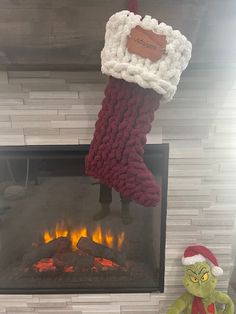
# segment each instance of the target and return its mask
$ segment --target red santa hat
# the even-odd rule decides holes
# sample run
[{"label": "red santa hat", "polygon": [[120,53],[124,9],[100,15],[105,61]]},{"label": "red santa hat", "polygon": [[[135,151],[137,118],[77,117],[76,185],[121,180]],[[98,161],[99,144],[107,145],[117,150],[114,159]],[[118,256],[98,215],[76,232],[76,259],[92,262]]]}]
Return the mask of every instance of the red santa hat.
[{"label": "red santa hat", "polygon": [[206,261],[211,263],[212,265],[212,274],[215,276],[219,276],[223,274],[223,270],[219,267],[218,262],[215,256],[209,249],[204,246],[200,245],[194,245],[186,248],[184,252],[184,256],[182,258],[182,264],[185,265],[192,265],[198,262],[201,262]]}]

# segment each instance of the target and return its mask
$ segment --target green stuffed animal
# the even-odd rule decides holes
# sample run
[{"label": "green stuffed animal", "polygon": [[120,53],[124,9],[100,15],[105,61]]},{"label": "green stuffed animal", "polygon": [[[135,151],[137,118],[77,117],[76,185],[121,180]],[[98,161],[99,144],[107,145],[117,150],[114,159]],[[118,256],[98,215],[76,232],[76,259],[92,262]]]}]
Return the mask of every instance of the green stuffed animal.
[{"label": "green stuffed animal", "polygon": [[[223,270],[218,265],[217,259],[209,249],[201,245],[189,246],[185,251],[181,262],[185,265],[185,274],[183,279],[183,283],[187,291],[171,305],[166,314],[221,314],[234,314],[234,305],[230,297],[224,293],[216,290],[216,287],[218,279],[217,277],[223,274]],[[217,306],[222,306],[225,308],[219,310]]]}]

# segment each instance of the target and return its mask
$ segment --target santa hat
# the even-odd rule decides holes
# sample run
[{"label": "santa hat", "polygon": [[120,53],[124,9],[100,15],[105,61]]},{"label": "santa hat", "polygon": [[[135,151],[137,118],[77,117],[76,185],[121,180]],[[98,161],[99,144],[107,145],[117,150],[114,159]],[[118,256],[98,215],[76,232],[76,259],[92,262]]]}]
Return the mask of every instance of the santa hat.
[{"label": "santa hat", "polygon": [[186,248],[184,252],[184,256],[182,257],[182,261],[183,265],[192,265],[198,262],[201,262],[206,261],[211,263],[212,265],[212,274],[215,276],[219,276],[223,274],[223,269],[219,267],[218,262],[215,256],[209,249],[204,246],[200,245],[194,245]]}]

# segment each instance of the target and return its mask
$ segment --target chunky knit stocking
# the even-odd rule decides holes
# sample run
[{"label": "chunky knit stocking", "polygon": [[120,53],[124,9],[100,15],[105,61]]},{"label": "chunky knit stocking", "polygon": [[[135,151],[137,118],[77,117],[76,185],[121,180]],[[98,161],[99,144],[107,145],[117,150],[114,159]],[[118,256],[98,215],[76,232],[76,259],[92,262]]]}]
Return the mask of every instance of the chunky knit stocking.
[{"label": "chunky knit stocking", "polygon": [[134,83],[129,83],[123,80],[110,77],[109,82],[105,91],[105,96],[96,126],[93,140],[90,147],[90,152],[86,159],[86,168],[87,174],[96,178],[110,187],[113,187],[125,197],[135,200],[136,202],[148,207],[156,205],[160,199],[160,188],[155,179],[144,163],[143,158],[144,148],[147,133],[151,130],[151,124],[154,118],[154,112],[159,106],[159,102],[160,96],[154,91],[150,89],[145,89]]},{"label": "chunky knit stocking", "polygon": [[[160,189],[153,176],[147,168],[143,160],[144,147],[147,133],[151,130],[151,124],[160,101],[164,103],[170,101],[175,94],[182,71],[186,68],[191,56],[191,43],[180,32],[165,24],[161,23],[147,15],[142,17],[126,9],[111,16],[106,26],[105,44],[101,54],[102,72],[110,77],[105,93],[105,97],[96,125],[94,136],[86,162],[86,173],[96,178],[106,185],[114,188],[121,193],[123,197],[131,199],[147,207],[154,206],[160,201]],[[136,10],[136,1],[129,1],[130,5]]]}]

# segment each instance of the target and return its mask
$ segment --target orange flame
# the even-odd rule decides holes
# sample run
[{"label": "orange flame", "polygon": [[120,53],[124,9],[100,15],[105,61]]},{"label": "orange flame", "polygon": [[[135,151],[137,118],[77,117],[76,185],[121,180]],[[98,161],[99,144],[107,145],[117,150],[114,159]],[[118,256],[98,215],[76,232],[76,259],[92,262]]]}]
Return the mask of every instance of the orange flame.
[{"label": "orange flame", "polygon": [[78,230],[73,230],[70,234],[70,236],[72,244],[72,250],[75,251],[78,249],[77,246],[77,244],[80,238],[83,237],[87,237],[87,228],[83,227]]},{"label": "orange flame", "polygon": [[56,239],[60,237],[67,237],[69,232],[67,228],[66,230],[66,228],[62,222],[61,223],[57,223],[55,231]]},{"label": "orange flame", "polygon": [[99,224],[96,229],[93,233],[92,236],[92,240],[97,243],[102,244],[103,242],[103,237],[101,227]]},{"label": "orange flame", "polygon": [[122,248],[125,237],[125,233],[123,232],[119,234],[118,237],[118,249],[121,250]]},{"label": "orange flame", "polygon": [[113,243],[114,239],[112,234],[110,230],[109,229],[105,236],[105,240],[108,247],[113,248]]},{"label": "orange flame", "polygon": [[[77,244],[81,237],[87,237],[88,235],[88,230],[86,227],[82,227],[75,229],[70,230],[70,229],[66,227],[64,223],[60,222],[62,223],[57,223],[55,228],[53,232],[48,230],[44,231],[43,236],[44,243],[47,243],[51,241],[60,237],[69,237],[71,241],[72,245],[71,244],[73,252],[74,251],[78,250],[77,245]],[[100,225],[99,224],[93,232],[92,231],[91,237],[94,242],[101,244],[103,244],[111,248],[115,247],[120,250],[122,249],[123,244],[125,237],[125,233],[123,232],[117,235],[113,235],[110,229],[106,232],[103,232],[103,231]]]},{"label": "orange flame", "polygon": [[45,231],[43,236],[45,244],[46,243],[47,243],[55,239],[54,238],[51,234],[50,234],[48,230],[46,231]]}]

